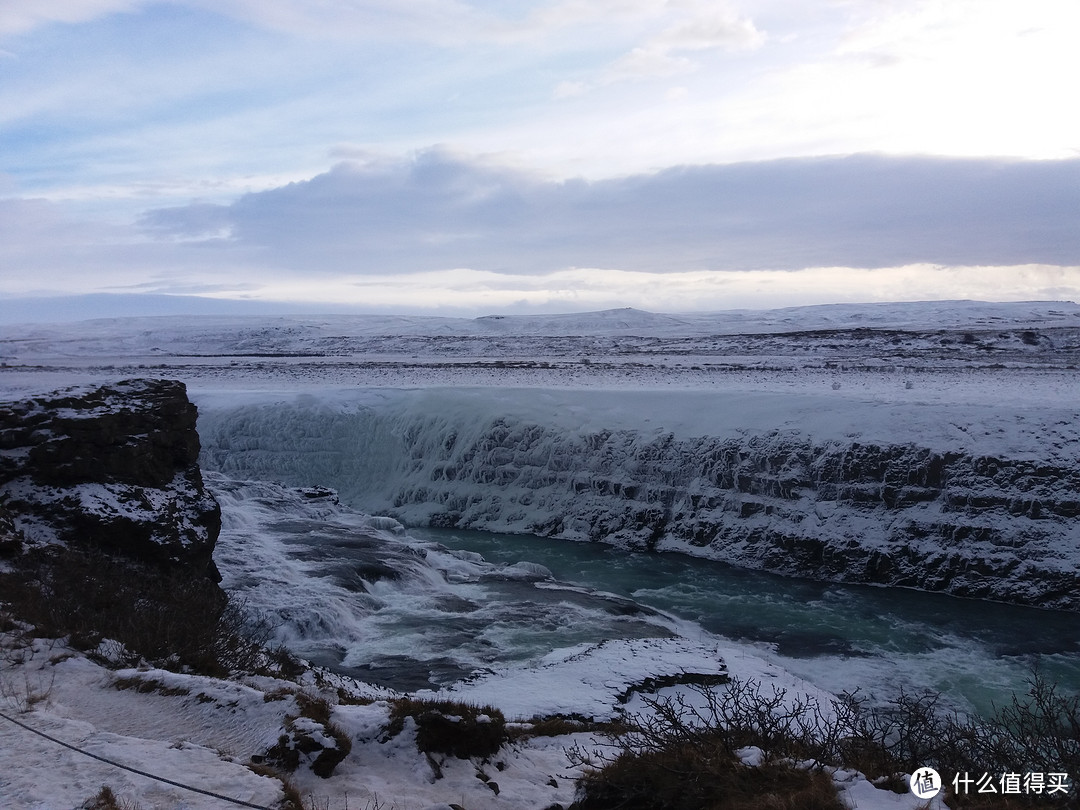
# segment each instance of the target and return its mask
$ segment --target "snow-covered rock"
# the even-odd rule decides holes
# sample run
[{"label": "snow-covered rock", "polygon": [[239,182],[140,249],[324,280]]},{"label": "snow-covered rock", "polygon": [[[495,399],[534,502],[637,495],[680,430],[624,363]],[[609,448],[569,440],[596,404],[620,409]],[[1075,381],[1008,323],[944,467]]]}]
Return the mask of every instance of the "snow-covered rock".
[{"label": "snow-covered rock", "polygon": [[196,426],[197,411],[181,382],[162,380],[129,380],[108,386],[75,388],[23,401],[0,404],[0,503],[30,544],[68,543],[98,547],[151,562],[178,563],[215,573],[211,557],[220,527],[220,511],[214,498],[205,490],[197,461],[200,447]]},{"label": "snow-covered rock", "polygon": [[1074,609],[1080,606],[1080,468],[1034,461],[937,450],[917,445],[882,445],[839,441],[817,442],[795,431],[733,437],[677,439],[669,433],[652,439],[627,430],[568,437],[538,425],[494,423],[465,448],[443,451],[409,442],[403,454],[423,459],[428,474],[401,482],[392,495],[394,511],[407,518],[411,506],[424,505],[431,525],[484,529],[498,527],[538,534],[607,542],[632,548],[687,550],[745,566],[821,579],[917,587],[959,595]]}]

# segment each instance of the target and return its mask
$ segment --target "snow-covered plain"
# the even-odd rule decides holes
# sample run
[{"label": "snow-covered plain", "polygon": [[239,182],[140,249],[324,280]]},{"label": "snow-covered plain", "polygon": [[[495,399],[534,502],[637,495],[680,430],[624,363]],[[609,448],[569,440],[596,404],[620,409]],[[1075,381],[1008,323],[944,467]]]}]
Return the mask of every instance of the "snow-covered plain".
[{"label": "snow-covered plain", "polygon": [[[6,399],[74,384],[147,376],[182,378],[202,412],[208,463],[227,475],[340,488],[344,499],[361,504],[388,468],[370,462],[398,446],[392,434],[419,418],[459,427],[499,413],[570,434],[625,430],[648,436],[713,436],[760,430],[791,430],[826,439],[918,443],[936,448],[1070,464],[1080,455],[1080,307],[1070,302],[1003,304],[947,302],[927,304],[852,305],[673,316],[625,310],[575,315],[477,319],[360,317],[260,318],[146,318],[0,327],[0,396]],[[206,693],[208,701],[114,690],[110,673],[58,646],[38,644],[28,656],[4,664],[11,690],[40,688],[49,695],[26,716],[28,723],[113,759],[258,803],[273,804],[278,788],[241,765],[258,743],[277,734],[288,701],[259,702],[275,684],[184,684],[191,696]],[[504,706],[512,717],[559,710],[604,715],[630,683],[656,674],[726,664],[727,670],[814,693],[818,688],[776,668],[750,649],[677,625],[662,632],[555,650],[540,659],[490,667],[482,677],[446,687],[452,694]],[[543,740],[507,751],[498,796],[476,778],[474,765],[452,764],[441,781],[407,740],[376,742],[386,706],[338,707],[334,716],[359,742],[329,783],[301,772],[300,787],[339,806],[347,793],[354,808],[374,799],[403,809],[457,801],[466,807],[538,807],[569,801],[573,791],[563,740]],[[0,752],[0,794],[14,807],[70,808],[107,783],[147,807],[216,807],[212,800],[145,782],[10,727]],[[333,620],[333,604],[297,604],[299,565],[270,540],[264,508],[234,495],[242,485],[223,477],[217,483],[226,519],[218,556],[227,585],[269,605],[291,600],[293,623]],[[384,445],[354,446],[334,431],[335,419],[364,409],[393,411]],[[430,587],[469,586],[484,564],[428,549]],[[919,803],[857,783],[847,792],[853,807],[914,807]],[[364,520],[344,508],[320,517],[358,530]],[[406,542],[390,523],[375,522],[363,530],[384,533],[386,543]],[[245,418],[265,442],[243,447]],[[494,511],[491,526],[505,529],[510,513]],[[421,506],[409,506],[398,517],[423,519]]]}]

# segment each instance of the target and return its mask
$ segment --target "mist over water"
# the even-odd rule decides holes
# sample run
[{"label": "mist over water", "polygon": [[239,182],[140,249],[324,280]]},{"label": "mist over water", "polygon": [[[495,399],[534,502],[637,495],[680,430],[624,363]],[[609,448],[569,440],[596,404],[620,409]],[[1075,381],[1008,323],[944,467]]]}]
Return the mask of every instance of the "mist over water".
[{"label": "mist over water", "polygon": [[226,588],[274,625],[278,641],[309,660],[363,680],[403,691],[443,686],[478,672],[538,660],[553,650],[611,639],[662,638],[675,636],[680,622],[629,597],[559,583],[545,567],[520,559],[493,565],[471,550],[452,548],[404,533],[398,524],[341,508],[317,491],[306,494],[263,482],[238,482],[210,472],[207,479],[223,509],[223,528],[215,556]]}]

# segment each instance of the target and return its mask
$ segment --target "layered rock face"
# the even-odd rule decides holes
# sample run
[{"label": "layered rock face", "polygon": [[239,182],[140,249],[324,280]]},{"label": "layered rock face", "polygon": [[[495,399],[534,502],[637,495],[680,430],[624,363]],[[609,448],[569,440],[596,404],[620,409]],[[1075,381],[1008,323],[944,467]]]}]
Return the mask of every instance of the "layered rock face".
[{"label": "layered rock face", "polygon": [[53,543],[93,546],[148,562],[187,565],[217,577],[211,558],[221,525],[219,505],[204,487],[197,461],[200,447],[196,426],[197,411],[181,382],[162,380],[130,380],[97,388],[72,389],[25,401],[0,404],[0,507],[30,545]]},{"label": "layered rock face", "polygon": [[633,431],[607,431],[581,436],[560,435],[542,426],[508,422],[495,424],[465,446],[446,435],[441,445],[424,440],[425,431],[401,431],[406,465],[413,468],[396,479],[391,512],[401,519],[453,527],[511,531],[609,542],[633,548],[682,550],[744,566],[826,580],[914,587],[959,595],[1073,610],[1080,610],[1080,467],[932,450],[926,447],[833,441],[818,443],[795,430],[726,438],[647,438]]}]

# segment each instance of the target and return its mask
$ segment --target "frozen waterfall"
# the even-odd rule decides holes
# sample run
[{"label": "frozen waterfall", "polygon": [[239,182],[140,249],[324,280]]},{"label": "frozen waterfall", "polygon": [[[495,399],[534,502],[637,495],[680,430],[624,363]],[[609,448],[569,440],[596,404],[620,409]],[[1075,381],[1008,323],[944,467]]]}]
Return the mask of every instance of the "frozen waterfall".
[{"label": "frozen waterfall", "polygon": [[349,505],[415,525],[447,526],[606,542],[631,548],[683,551],[748,567],[821,579],[914,587],[960,595],[1067,609],[1080,608],[1080,468],[1067,451],[1062,416],[1049,409],[1023,415],[951,402],[917,408],[816,395],[766,396],[749,392],[696,392],[431,388],[339,390],[297,395],[204,395],[199,401],[204,467],[235,477],[275,480],[294,486],[331,485]]}]

